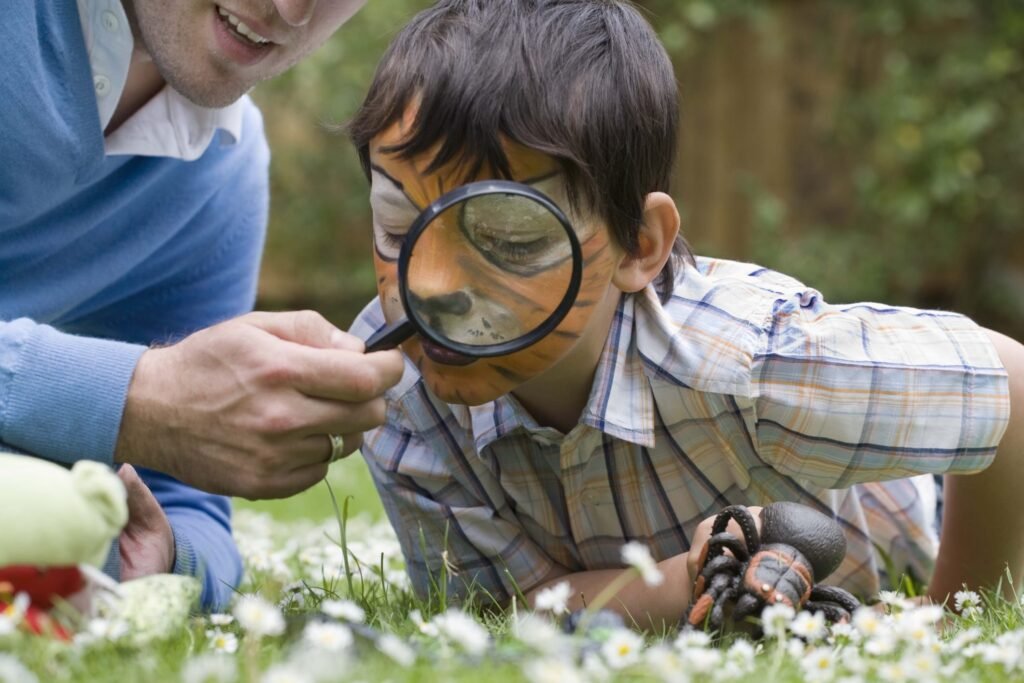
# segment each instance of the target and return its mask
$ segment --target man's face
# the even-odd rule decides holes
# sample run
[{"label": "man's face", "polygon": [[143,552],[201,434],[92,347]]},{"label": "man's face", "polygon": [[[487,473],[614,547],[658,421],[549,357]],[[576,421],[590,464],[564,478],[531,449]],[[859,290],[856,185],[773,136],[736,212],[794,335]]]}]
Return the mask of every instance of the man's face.
[{"label": "man's face", "polygon": [[[418,369],[433,393],[446,402],[478,406],[507,393],[557,364],[580,340],[596,305],[607,296],[618,250],[612,246],[607,228],[594,218],[581,218],[570,211],[561,174],[554,159],[516,144],[505,145],[515,181],[529,183],[555,201],[572,222],[581,243],[584,266],[580,291],[571,310],[551,334],[523,350],[504,356],[476,360],[447,351],[414,336],[401,347]],[[563,297],[571,263],[563,261],[543,271],[522,275],[488,267],[461,267],[468,260],[479,265],[480,259],[460,258],[461,251],[472,249],[454,239],[433,239],[417,241],[415,260],[430,269],[429,286],[437,289],[437,300],[458,297],[460,306],[437,317],[448,336],[458,339],[458,330],[479,330],[491,333],[502,327],[502,321],[524,320],[531,310],[551,311]],[[486,173],[470,180],[453,165],[430,175],[423,171],[432,160],[434,150],[407,161],[379,150],[401,141],[409,116],[371,141],[371,205],[374,213],[375,263],[379,296],[388,323],[404,317],[397,274],[397,257],[406,233],[420,212],[441,195],[469,181],[494,177]],[[445,230],[445,234],[455,235],[458,230]],[[416,283],[423,284],[427,278],[420,276]]]},{"label": "man's face", "polygon": [[259,82],[280,74],[319,47],[332,33],[364,4],[363,0],[128,0],[126,8],[142,48],[150,55],[163,78],[173,87],[196,104],[207,107],[223,107],[233,102]]}]

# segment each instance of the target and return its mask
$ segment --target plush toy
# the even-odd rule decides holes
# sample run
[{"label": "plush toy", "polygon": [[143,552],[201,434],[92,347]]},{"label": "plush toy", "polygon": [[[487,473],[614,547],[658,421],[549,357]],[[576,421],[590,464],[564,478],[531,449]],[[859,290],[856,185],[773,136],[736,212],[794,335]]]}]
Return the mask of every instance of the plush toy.
[{"label": "plush toy", "polygon": [[[149,577],[118,586],[100,571],[129,516],[125,488],[118,476],[103,464],[80,460],[70,470],[34,457],[0,453],[0,578],[0,615],[31,633],[69,640],[74,624],[82,624],[94,617],[117,619],[132,627],[131,640],[139,643],[166,635],[184,622],[199,593],[198,584],[192,578],[168,576]],[[164,611],[157,625],[148,628],[144,601],[138,597],[153,593],[176,596],[171,613]]]}]

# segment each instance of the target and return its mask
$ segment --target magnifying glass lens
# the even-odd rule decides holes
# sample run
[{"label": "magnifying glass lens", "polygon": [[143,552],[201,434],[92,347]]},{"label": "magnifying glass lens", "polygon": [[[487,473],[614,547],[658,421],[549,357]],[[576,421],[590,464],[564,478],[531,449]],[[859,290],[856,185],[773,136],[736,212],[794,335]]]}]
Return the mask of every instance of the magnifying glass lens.
[{"label": "magnifying glass lens", "polygon": [[573,288],[574,266],[571,227],[542,202],[520,194],[489,193],[471,197],[447,207],[431,220],[410,247],[406,278],[408,315],[433,340],[451,348],[461,345],[470,347],[473,354],[487,355],[488,347],[507,348],[529,338],[556,313]]}]

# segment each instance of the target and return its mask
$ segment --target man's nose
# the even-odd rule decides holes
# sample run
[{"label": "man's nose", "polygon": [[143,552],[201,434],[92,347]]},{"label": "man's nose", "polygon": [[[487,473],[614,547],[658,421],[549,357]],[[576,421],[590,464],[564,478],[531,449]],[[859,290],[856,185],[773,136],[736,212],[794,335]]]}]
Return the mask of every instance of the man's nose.
[{"label": "man's nose", "polygon": [[296,27],[303,26],[309,22],[315,10],[318,0],[273,0],[278,13],[289,25]]}]

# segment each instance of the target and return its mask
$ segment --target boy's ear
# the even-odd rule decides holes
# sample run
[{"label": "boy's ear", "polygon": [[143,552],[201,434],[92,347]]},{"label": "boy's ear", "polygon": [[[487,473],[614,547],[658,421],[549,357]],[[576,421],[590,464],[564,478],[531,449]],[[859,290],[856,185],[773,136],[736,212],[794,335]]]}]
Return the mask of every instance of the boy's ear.
[{"label": "boy's ear", "polygon": [[671,254],[680,226],[680,218],[676,205],[670,196],[661,192],[647,194],[645,201],[643,220],[638,237],[638,247],[636,253],[625,255],[618,265],[612,281],[617,288],[624,292],[636,292],[642,290],[658,276]]}]

